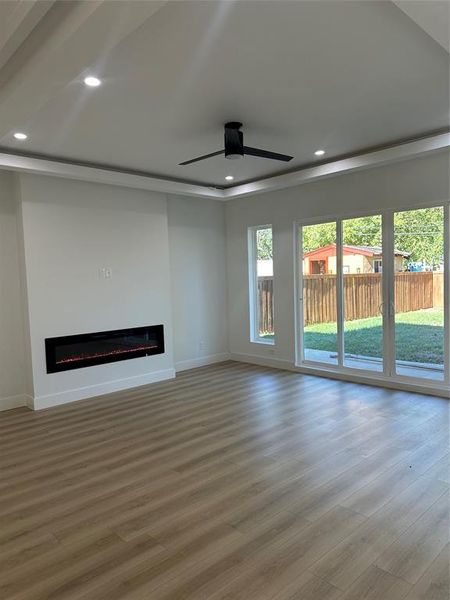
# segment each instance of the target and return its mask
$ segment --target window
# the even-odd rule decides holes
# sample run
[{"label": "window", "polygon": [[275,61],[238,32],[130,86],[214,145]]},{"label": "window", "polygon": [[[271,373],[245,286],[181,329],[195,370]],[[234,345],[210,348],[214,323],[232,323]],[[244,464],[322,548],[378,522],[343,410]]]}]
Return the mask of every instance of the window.
[{"label": "window", "polygon": [[265,225],[249,228],[249,268],[250,324],[250,338],[251,342],[274,344],[273,281],[273,252],[272,225]]},{"label": "window", "polygon": [[381,273],[382,271],[382,259],[374,259],[373,264],[373,269],[375,273]]}]

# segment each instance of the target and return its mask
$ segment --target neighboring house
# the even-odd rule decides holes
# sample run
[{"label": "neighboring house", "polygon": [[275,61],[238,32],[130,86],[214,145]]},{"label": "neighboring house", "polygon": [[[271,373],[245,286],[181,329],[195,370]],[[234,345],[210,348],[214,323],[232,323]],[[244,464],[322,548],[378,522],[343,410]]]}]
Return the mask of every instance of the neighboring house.
[{"label": "neighboring house", "polygon": [[[378,273],[382,271],[382,260],[383,262],[382,249],[379,247],[343,245],[343,274]],[[336,244],[329,244],[329,245],[304,253],[304,275],[325,274],[336,274]],[[400,272],[405,270],[405,259],[409,257],[409,253],[395,250],[395,271]]]}]

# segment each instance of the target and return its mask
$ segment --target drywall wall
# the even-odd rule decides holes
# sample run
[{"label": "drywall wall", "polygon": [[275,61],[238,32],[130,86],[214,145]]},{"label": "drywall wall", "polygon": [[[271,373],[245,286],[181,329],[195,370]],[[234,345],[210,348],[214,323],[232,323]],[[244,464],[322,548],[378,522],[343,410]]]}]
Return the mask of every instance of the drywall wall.
[{"label": "drywall wall", "polygon": [[[171,377],[176,371],[228,359],[225,212],[224,204],[213,200],[170,196],[125,188],[36,175],[14,175],[3,171],[0,175],[0,314],[1,356],[0,408],[22,405],[27,397],[30,407],[40,408]],[[143,325],[163,322],[166,336],[166,354],[50,375],[46,374],[44,341],[46,337]],[[112,269],[112,277],[106,280],[99,275],[103,266]]]},{"label": "drywall wall", "polygon": [[24,355],[24,338],[20,284],[19,263],[18,219],[13,174],[6,172],[0,172],[0,410],[11,408],[24,404],[25,384]]},{"label": "drywall wall", "polygon": [[[31,351],[34,387],[34,408],[41,408],[124,388],[140,385],[174,376],[167,212],[165,196],[157,193],[34,175],[22,175],[19,182],[22,207],[24,250],[30,324]],[[44,340],[48,337],[156,324],[164,324],[166,348],[165,354],[53,374],[46,374]],[[107,279],[101,276],[101,268],[111,268],[112,276]]]},{"label": "drywall wall", "polygon": [[[248,359],[260,358],[268,363],[288,367],[293,366],[295,357],[294,290],[294,220],[341,216],[393,208],[417,207],[431,203],[438,204],[449,200],[449,152],[445,150],[425,157],[336,177],[276,192],[257,195],[242,199],[232,200],[226,203],[229,325],[229,340],[231,356],[235,358]],[[274,264],[274,318],[276,333],[276,346],[253,343],[249,341],[249,317],[247,227],[265,224],[273,224]]]},{"label": "drywall wall", "polygon": [[[284,367],[294,363],[294,272],[293,249],[295,220],[448,201],[448,152],[441,152],[419,159],[329,179],[285,190],[222,203],[212,200],[170,196],[138,190],[35,175],[0,174],[0,399],[0,408],[18,405],[28,393],[39,408],[174,376],[175,371],[225,359],[229,356],[267,359]],[[47,376],[43,341],[49,336],[164,322],[167,354]],[[275,310],[277,341],[273,348],[249,342],[247,250],[247,226],[267,223],[274,224]],[[26,388],[26,359],[28,353],[32,359],[32,375]],[[99,269],[110,266],[114,276],[107,280],[99,278]],[[31,352],[25,349],[28,332]],[[226,237],[223,227],[226,212]]]},{"label": "drywall wall", "polygon": [[214,200],[168,196],[168,211],[173,321],[175,368],[181,370],[228,359],[227,321],[227,306],[225,216],[225,204]]}]

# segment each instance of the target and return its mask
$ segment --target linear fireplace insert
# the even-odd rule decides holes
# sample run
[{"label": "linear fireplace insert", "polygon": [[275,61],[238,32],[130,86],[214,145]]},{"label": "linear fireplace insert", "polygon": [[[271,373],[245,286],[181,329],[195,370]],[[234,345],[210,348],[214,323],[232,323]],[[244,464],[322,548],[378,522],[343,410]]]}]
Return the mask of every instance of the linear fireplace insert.
[{"label": "linear fireplace insert", "polygon": [[132,328],[50,338],[45,339],[47,373],[52,373],[92,366],[135,358],[164,353],[164,330],[163,325],[152,325],[154,326]]}]

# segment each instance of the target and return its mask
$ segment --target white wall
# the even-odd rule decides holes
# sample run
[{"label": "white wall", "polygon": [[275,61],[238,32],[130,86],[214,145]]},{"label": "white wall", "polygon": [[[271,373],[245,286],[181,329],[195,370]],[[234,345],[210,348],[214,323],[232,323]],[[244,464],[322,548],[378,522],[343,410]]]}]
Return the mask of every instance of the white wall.
[{"label": "white wall", "polygon": [[[34,406],[40,408],[174,376],[168,232],[166,198],[161,194],[104,185],[24,174],[20,178],[27,287],[29,306],[31,347],[34,389]],[[164,324],[166,349],[165,354],[53,374],[46,374],[44,340],[48,337],[156,324]],[[99,270],[104,267],[112,268],[112,278],[99,278]]]},{"label": "white wall", "polygon": [[[175,371],[228,359],[225,212],[224,204],[214,200],[179,197],[124,188],[35,175],[14,175],[4,172],[0,176],[0,376],[0,399],[0,408],[23,404],[26,393],[30,399],[29,405],[40,408],[150,382],[175,375]],[[46,337],[159,323],[165,326],[166,354],[49,375],[46,373],[44,341]],[[112,268],[112,279],[99,278],[101,267]]]},{"label": "white wall", "polygon": [[168,209],[173,321],[175,334],[174,341],[175,364],[177,371],[228,358],[227,319],[227,303],[225,217],[225,207],[223,202],[193,198],[168,196]]},{"label": "white wall", "polygon": [[0,172],[0,410],[22,405],[24,401],[25,385],[24,360],[24,335],[22,319],[22,309],[20,289],[18,226],[13,175],[5,172]]},{"label": "white wall", "polygon": [[[138,384],[173,375],[175,367],[179,370],[230,356],[267,359],[283,367],[294,363],[293,221],[298,219],[443,202],[449,199],[448,152],[442,152],[419,159],[333,178],[290,189],[223,203],[217,201],[171,196],[113,186],[31,175],[17,175],[20,205],[16,211],[14,176],[0,172],[0,409],[22,403],[26,387],[24,340],[29,319],[32,376],[28,393],[35,396],[37,408]],[[45,372],[44,339],[51,336],[164,322],[167,354],[50,375]],[[274,272],[277,342],[274,348],[249,342],[247,251],[247,226],[270,223],[274,226]],[[111,266],[114,275],[110,280],[98,279],[98,269]],[[21,278],[27,283],[21,294]],[[227,235],[223,227],[226,212]],[[19,268],[22,248],[23,268]]]},{"label": "white wall", "polygon": [[[261,358],[269,363],[287,367],[294,366],[295,356],[294,295],[294,221],[316,217],[352,215],[359,212],[424,205],[430,203],[440,204],[449,200],[449,152],[445,150],[422,158],[336,177],[284,190],[229,201],[226,205],[227,230],[229,332],[230,350],[232,357],[244,359]],[[273,224],[274,246],[274,318],[276,333],[276,343],[275,347],[249,342],[247,227],[269,223]]]}]

